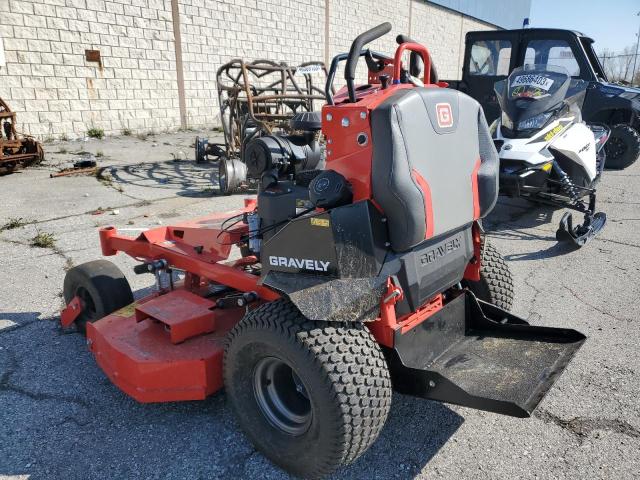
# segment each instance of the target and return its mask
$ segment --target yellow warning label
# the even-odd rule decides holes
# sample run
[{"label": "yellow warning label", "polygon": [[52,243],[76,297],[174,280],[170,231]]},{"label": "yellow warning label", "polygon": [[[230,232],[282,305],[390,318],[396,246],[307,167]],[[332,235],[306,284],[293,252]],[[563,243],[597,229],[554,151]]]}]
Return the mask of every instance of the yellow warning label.
[{"label": "yellow warning label", "polygon": [[558,125],[555,127],[544,136],[544,140],[547,141],[551,140],[554,137],[563,129],[563,125]]},{"label": "yellow warning label", "polygon": [[321,218],[312,218],[310,219],[311,225],[323,227],[329,227],[330,223],[329,219]]},{"label": "yellow warning label", "polygon": [[135,308],[137,304],[135,302],[122,308],[113,313],[112,315],[122,317],[129,317],[135,314]]}]

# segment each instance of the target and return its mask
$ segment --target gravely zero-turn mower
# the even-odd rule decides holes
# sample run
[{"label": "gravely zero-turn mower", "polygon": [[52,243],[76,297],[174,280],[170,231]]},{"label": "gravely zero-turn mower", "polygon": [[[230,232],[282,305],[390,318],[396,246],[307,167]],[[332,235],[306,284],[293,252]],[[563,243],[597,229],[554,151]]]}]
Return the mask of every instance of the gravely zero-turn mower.
[{"label": "gravely zero-turn mower", "polygon": [[[529,417],[586,338],[571,329],[534,326],[508,312],[512,296],[509,272],[497,252],[481,240],[480,219],[494,207],[498,190],[498,160],[481,107],[472,98],[432,82],[428,49],[414,42],[401,43],[392,58],[362,48],[391,29],[388,22],[358,36],[348,52],[333,59],[320,120],[327,140],[327,169],[282,181],[277,173],[287,155],[267,151],[257,200],[247,198],[244,209],[145,231],[135,238],[124,236],[111,226],[99,232],[103,255],[123,252],[142,262],[133,271],[157,275],[157,291],[135,302],[126,278],[114,265],[101,259],[70,269],[63,285],[67,306],[61,316],[62,325],[86,329],[87,342],[100,367],[117,387],[140,402],[167,402],[203,399],[224,387],[240,425],[261,453],[289,472],[304,477],[319,477],[355,460],[377,439],[390,410],[392,391],[518,417]],[[423,86],[401,66],[404,51],[418,53],[424,66]],[[346,59],[346,86],[333,96],[331,88],[338,64]],[[356,65],[361,55],[367,57],[369,84],[354,85]],[[240,246],[241,259],[228,261],[232,246]],[[184,271],[184,280],[173,281],[173,270]]]}]

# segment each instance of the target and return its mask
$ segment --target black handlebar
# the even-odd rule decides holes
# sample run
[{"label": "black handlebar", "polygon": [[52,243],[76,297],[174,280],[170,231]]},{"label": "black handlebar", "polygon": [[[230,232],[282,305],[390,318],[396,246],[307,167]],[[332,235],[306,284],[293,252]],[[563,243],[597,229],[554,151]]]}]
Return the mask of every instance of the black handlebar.
[{"label": "black handlebar", "polygon": [[[331,90],[337,69],[338,64],[342,61],[346,59],[344,77],[347,84],[348,93],[350,102],[356,103],[356,93],[354,84],[356,69],[358,61],[361,56],[369,55],[371,58],[383,61],[391,58],[379,53],[368,50],[362,50],[365,45],[381,37],[391,31],[392,26],[389,22],[385,22],[359,35],[352,43],[348,54],[343,53],[335,56],[333,59],[329,70],[325,87],[325,93],[327,104],[332,105],[334,104]],[[410,59],[410,72],[412,76],[419,77],[421,72],[421,56],[416,52],[411,52]],[[400,34],[396,37],[397,44],[410,43],[419,43],[407,36],[408,35]],[[431,62],[431,82],[435,84],[438,80],[437,73],[433,62]]]},{"label": "black handlebar", "polygon": [[408,36],[403,34],[400,34],[396,36],[396,41],[398,45],[405,43],[417,43],[417,42]]},{"label": "black handlebar", "polygon": [[361,34],[353,41],[347,58],[347,62],[345,68],[345,77],[349,94],[349,98],[351,102],[355,102],[356,98],[354,82],[357,63],[359,58],[363,54],[362,50],[363,46],[373,41],[391,31],[392,26],[389,22],[385,22]]},{"label": "black handlebar", "polygon": [[[337,70],[338,64],[345,59],[349,58],[349,54],[345,53],[342,53],[335,56],[332,61],[329,69],[325,86],[325,96],[328,105],[334,105],[332,90],[333,81],[334,81]],[[374,51],[368,50],[361,50],[358,58],[361,56],[371,55],[372,58],[382,61],[386,61],[393,60],[387,56]]]}]

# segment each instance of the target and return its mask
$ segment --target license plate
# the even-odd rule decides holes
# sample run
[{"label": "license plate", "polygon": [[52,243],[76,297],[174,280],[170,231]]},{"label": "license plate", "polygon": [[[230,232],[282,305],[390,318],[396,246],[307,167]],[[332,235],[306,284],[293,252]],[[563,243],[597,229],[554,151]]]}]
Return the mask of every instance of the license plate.
[{"label": "license plate", "polygon": [[515,77],[511,83],[511,87],[522,86],[533,86],[541,89],[547,91],[550,89],[554,82],[553,80],[549,78],[542,75],[521,75],[516,77]]}]

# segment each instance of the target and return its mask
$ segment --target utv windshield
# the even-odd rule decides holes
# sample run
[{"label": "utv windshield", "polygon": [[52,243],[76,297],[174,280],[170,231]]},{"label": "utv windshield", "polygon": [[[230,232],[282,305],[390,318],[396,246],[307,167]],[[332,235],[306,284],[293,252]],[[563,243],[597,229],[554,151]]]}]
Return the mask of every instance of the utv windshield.
[{"label": "utv windshield", "polygon": [[586,82],[579,80],[573,80],[567,70],[562,67],[547,65],[525,65],[514,70],[507,79],[496,83],[495,90],[499,103],[503,112],[503,119],[502,124],[510,130],[517,131],[540,129],[553,117],[554,113],[569,103],[577,103],[569,98],[577,100],[577,95],[586,89]]}]

